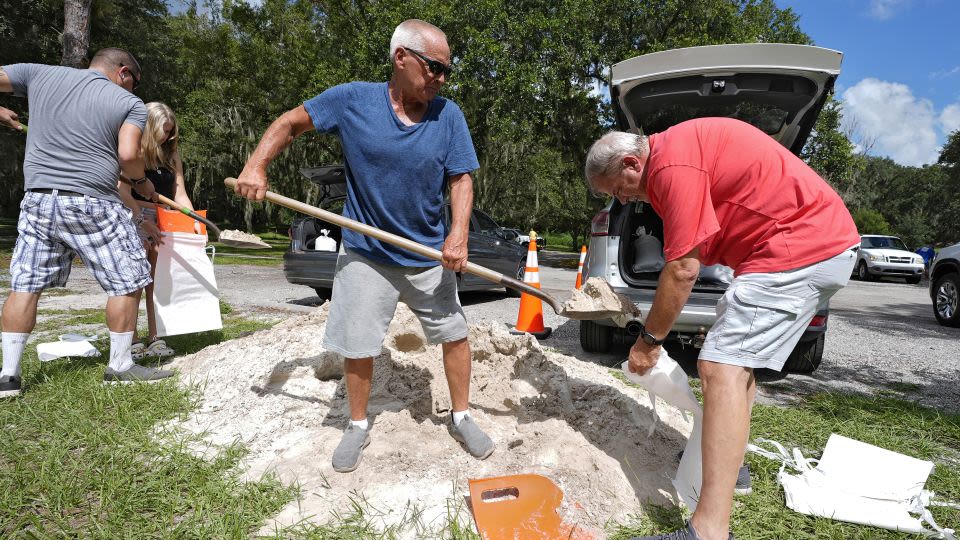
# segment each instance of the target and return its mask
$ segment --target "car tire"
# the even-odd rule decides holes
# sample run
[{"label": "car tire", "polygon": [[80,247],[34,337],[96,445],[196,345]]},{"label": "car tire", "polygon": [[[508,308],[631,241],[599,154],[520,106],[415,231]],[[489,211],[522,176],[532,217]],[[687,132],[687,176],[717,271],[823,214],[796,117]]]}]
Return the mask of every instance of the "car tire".
[{"label": "car tire", "polygon": [[[519,263],[515,278],[519,281],[523,282],[525,273],[526,261],[526,256]],[[509,287],[504,288],[508,297],[520,297],[522,293],[521,292]]]},{"label": "car tire", "polygon": [[862,281],[873,281],[873,277],[868,270],[867,266],[865,261],[861,260],[857,266],[857,277]]},{"label": "car tire", "polygon": [[807,341],[798,343],[788,358],[782,371],[794,373],[812,373],[818,368],[822,360],[825,341],[825,334],[821,334],[816,340]]},{"label": "car tire", "polygon": [[314,287],[315,292],[320,299],[326,301],[331,299],[332,293],[332,289],[319,287]]},{"label": "car tire", "polygon": [[956,273],[948,273],[937,278],[933,290],[934,294],[933,299],[933,306],[934,314],[939,324],[950,327],[960,327],[960,274]]},{"label": "car tire", "polygon": [[611,327],[604,326],[594,322],[585,320],[580,322],[580,344],[584,351],[594,353],[606,353],[611,350],[613,342],[613,331]]}]

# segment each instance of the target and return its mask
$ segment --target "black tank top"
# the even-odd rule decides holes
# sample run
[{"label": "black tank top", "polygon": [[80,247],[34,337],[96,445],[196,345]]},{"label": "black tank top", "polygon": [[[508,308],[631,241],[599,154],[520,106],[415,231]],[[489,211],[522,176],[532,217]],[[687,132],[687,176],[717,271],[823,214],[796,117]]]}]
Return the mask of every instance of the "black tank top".
[{"label": "black tank top", "polygon": [[[175,195],[175,176],[172,170],[165,168],[147,169],[145,172],[147,177],[153,184],[156,192],[172,200]],[[151,202],[142,197],[133,189],[133,195],[136,200]]]}]

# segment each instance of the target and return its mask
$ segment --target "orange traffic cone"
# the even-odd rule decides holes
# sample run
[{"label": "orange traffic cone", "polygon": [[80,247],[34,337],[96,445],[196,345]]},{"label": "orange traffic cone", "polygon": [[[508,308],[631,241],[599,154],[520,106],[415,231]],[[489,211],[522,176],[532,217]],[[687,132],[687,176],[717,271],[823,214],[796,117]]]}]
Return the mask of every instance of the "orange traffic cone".
[{"label": "orange traffic cone", "polygon": [[586,256],[587,252],[587,248],[584,244],[581,249],[581,250],[576,279],[575,289],[580,289],[583,284],[583,269]]},{"label": "orange traffic cone", "polygon": [[[544,327],[542,301],[538,298],[522,292],[518,317],[515,328],[509,332],[513,334],[521,334],[528,333],[532,334],[538,339],[546,339],[553,329]],[[526,266],[524,276],[524,282],[539,289],[540,285],[537,254],[536,232],[531,231]]]}]

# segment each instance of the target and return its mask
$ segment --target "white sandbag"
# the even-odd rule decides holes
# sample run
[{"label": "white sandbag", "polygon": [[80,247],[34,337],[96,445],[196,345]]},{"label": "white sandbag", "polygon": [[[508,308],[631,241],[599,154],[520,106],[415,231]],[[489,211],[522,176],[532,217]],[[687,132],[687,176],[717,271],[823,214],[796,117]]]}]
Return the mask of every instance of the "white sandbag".
[{"label": "white sandbag", "polygon": [[[954,530],[937,526],[927,507],[936,505],[953,506],[934,502],[934,493],[922,489],[934,466],[932,462],[917,459],[832,433],[820,460],[805,458],[796,447],[790,455],[780,443],[761,439],[756,442],[776,447],[776,451],[769,451],[757,445],[748,445],[748,450],[782,462],[778,480],[784,489],[787,506],[800,513],[904,532],[922,534],[955,540]],[[789,467],[800,474],[792,474],[785,469]],[[924,522],[931,526],[932,530],[925,527]]]},{"label": "white sandbag", "polygon": [[90,337],[73,334],[60,335],[60,341],[37,344],[37,354],[40,361],[44,362],[53,360],[64,357],[90,357],[99,356],[100,352],[90,343],[90,340],[96,340],[96,337]]},{"label": "white sandbag", "polygon": [[642,375],[630,372],[628,362],[624,362],[621,367],[625,375],[631,382],[641,385],[649,394],[655,418],[648,431],[648,437],[652,434],[659,420],[656,408],[656,396],[661,398],[682,411],[692,411],[694,418],[692,431],[684,450],[677,473],[672,482],[681,502],[694,511],[696,507],[702,487],[702,408],[689,386],[687,375],[675,360],[670,357],[666,350],[661,348],[661,353],[656,364]]},{"label": "white sandbag", "polygon": [[321,235],[316,238],[314,242],[314,250],[318,251],[335,252],[337,251],[337,241],[329,237],[328,235],[330,231],[326,229],[321,229]]},{"label": "white sandbag", "polygon": [[[655,365],[642,375],[634,373],[629,370],[629,361],[625,361],[621,366],[622,371],[629,381],[642,386],[649,394],[656,421],[660,418],[656,412],[656,400],[657,396],[683,411],[693,412],[695,416],[702,414],[702,408],[689,386],[687,375],[675,360],[671,358],[665,349],[661,348],[660,357]],[[648,435],[652,434],[657,422],[653,422],[650,427]]]},{"label": "white sandbag", "polygon": [[219,303],[219,296],[212,263],[207,257],[205,251],[206,237],[190,233],[172,232],[162,232],[163,242],[159,247],[155,276],[153,295],[158,337],[222,329]]},{"label": "white sandbag", "polygon": [[703,419],[702,414],[694,415],[693,428],[685,446],[676,475],[671,481],[681,502],[689,508],[691,512],[696,510],[702,488],[702,427]]}]

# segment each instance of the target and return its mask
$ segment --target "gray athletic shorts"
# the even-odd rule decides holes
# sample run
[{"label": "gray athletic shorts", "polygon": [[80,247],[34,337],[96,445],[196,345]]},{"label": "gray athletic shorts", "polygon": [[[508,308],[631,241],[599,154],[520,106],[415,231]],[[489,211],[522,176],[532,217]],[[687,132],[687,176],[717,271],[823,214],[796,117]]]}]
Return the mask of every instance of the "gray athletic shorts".
[{"label": "gray athletic shorts", "polygon": [[66,285],[74,259],[77,254],[109,296],[122,296],[141,289],[151,282],[150,271],[143,245],[139,241],[136,227],[131,220],[131,211],[120,203],[88,196],[65,196],[27,191],[22,200],[18,225],[18,235],[10,264],[11,290],[19,292],[35,293],[51,287],[62,287]]},{"label": "gray athletic shorts", "polygon": [[402,301],[418,316],[428,343],[435,344],[456,341],[468,337],[468,327],[457,293],[456,277],[453,272],[440,266],[416,268],[378,264],[354,252],[348,250],[339,254],[332,292],[332,298],[323,345],[325,349],[336,352],[347,358],[362,358],[378,356],[398,302]]},{"label": "gray athletic shorts", "polygon": [[785,272],[744,274],[735,278],[717,305],[717,320],[707,335],[699,356],[702,360],[753,368],[781,369],[815,314],[826,306],[833,295],[847,284],[856,260],[856,252],[847,250],[838,255],[818,263]]}]

